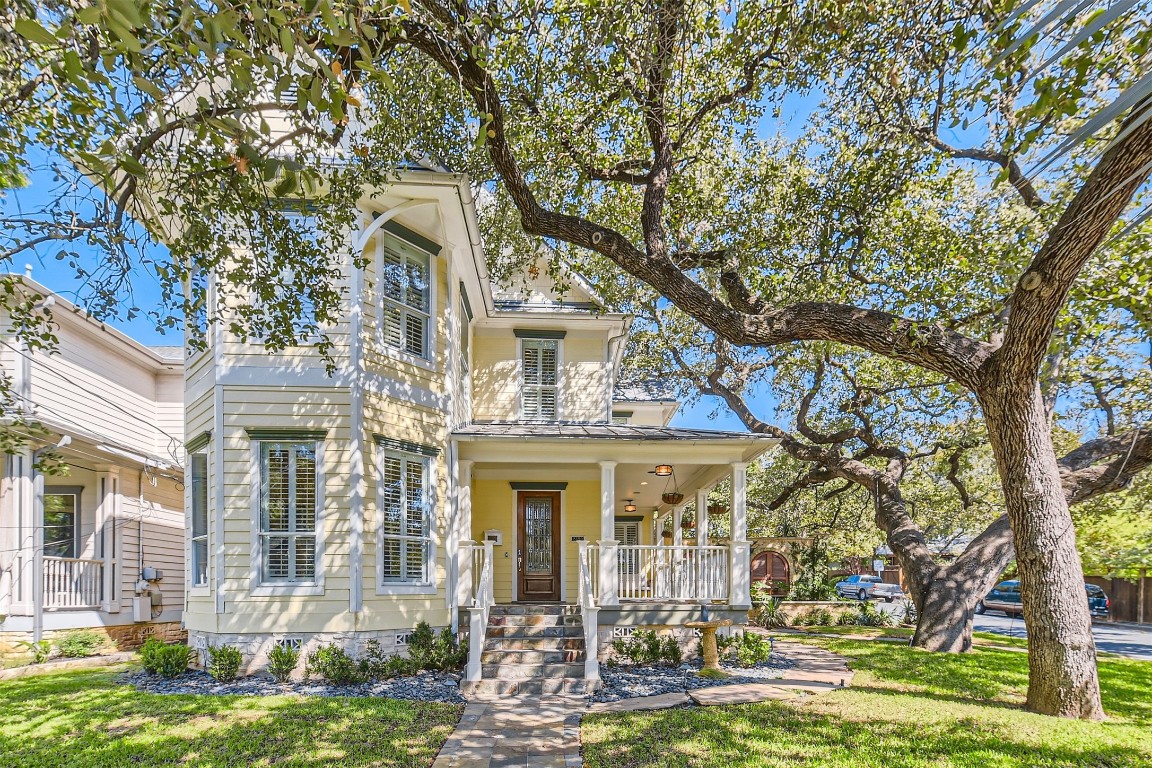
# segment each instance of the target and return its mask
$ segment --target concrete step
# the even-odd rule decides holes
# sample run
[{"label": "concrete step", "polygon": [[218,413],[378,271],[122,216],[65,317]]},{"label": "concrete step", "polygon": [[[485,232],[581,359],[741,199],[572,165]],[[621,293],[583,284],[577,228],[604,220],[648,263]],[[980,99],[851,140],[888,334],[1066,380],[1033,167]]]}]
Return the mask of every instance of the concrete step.
[{"label": "concrete step", "polygon": [[503,626],[494,626],[490,623],[486,629],[486,635],[487,639],[508,638],[584,638],[584,630],[582,625],[544,626],[523,626],[519,625]]},{"label": "concrete step", "polygon": [[580,615],[580,608],[576,605],[554,604],[501,604],[491,606],[489,613],[493,615],[503,616],[508,615]]},{"label": "concrete step", "polygon": [[582,661],[577,663],[528,663],[518,664],[514,663],[506,664],[482,663],[482,679],[511,680],[545,679],[568,678],[580,678],[584,673],[584,665]]},{"label": "concrete step", "polygon": [[497,649],[484,651],[481,655],[481,661],[485,664],[494,664],[503,666],[515,665],[562,664],[566,663],[583,662],[585,658],[584,649],[559,650]]},{"label": "concrete step", "polygon": [[497,637],[488,636],[485,641],[484,651],[501,651],[582,651],[585,647],[585,641],[583,637]]},{"label": "concrete step", "polygon": [[461,686],[462,693],[469,696],[476,695],[494,695],[501,696],[524,695],[584,695],[599,689],[599,681],[588,681],[578,678],[554,678],[552,679],[517,680],[484,679],[479,681],[462,681]]},{"label": "concrete step", "polygon": [[582,627],[582,617],[578,615],[548,614],[489,614],[488,627],[515,627],[573,626]]}]

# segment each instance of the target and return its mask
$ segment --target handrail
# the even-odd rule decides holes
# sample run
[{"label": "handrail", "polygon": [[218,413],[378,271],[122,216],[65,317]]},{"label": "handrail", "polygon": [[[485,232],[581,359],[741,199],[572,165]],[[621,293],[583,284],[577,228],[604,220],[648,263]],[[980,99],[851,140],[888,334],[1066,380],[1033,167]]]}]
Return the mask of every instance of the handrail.
[{"label": "handrail", "polygon": [[597,594],[593,579],[594,568],[592,560],[599,555],[599,547],[590,544],[586,541],[580,541],[578,550],[579,574],[578,588],[581,613],[585,639],[585,672],[584,676],[586,681],[599,681],[598,642],[598,615]]},{"label": "handrail", "polygon": [[486,541],[481,545],[472,545],[474,558],[477,554],[476,550],[480,550],[482,561],[479,571],[479,576],[472,598],[472,604],[469,608],[469,651],[466,675],[467,681],[478,681],[482,679],[482,666],[481,659],[485,643],[488,620],[491,607],[494,603],[493,562],[492,541]]}]

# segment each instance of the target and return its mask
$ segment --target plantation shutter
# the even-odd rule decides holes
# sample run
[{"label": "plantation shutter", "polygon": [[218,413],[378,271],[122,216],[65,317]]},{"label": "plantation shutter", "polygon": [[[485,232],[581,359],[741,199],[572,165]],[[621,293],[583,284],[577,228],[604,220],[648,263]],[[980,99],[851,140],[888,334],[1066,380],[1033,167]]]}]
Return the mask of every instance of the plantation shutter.
[{"label": "plantation shutter", "polygon": [[381,523],[382,568],[380,578],[384,583],[425,583],[429,581],[426,565],[431,544],[430,515],[427,493],[428,458],[388,450],[383,457]]},{"label": "plantation shutter", "polygon": [[379,281],[381,297],[381,336],[383,344],[419,357],[429,357],[427,339],[430,320],[431,303],[430,284],[430,255],[401,243],[395,238],[383,236],[379,250]]},{"label": "plantation shutter", "polygon": [[523,339],[522,344],[523,383],[522,388],[522,413],[525,420],[556,420],[558,411],[558,342],[553,339]]}]

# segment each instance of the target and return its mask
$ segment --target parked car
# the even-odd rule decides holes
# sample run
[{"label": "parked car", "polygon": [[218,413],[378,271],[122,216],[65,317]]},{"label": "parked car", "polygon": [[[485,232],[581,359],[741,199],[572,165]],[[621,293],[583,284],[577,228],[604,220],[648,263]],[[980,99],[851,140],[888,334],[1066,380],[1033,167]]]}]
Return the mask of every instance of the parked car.
[{"label": "parked car", "polygon": [[885,583],[879,576],[861,575],[853,575],[835,585],[836,593],[842,597],[864,600],[872,598],[882,598],[889,603],[898,598],[903,598],[904,594],[899,585]]},{"label": "parked car", "polygon": [[[988,610],[995,610],[1004,612],[1006,616],[1015,617],[1022,615],[1022,601],[1020,591],[1020,584],[1018,580],[1009,580],[997,584],[983,600],[976,604],[975,610],[976,614],[983,614]],[[1095,618],[1107,618],[1110,614],[1110,601],[1103,589],[1096,585],[1086,584],[1085,588],[1091,616]]]}]

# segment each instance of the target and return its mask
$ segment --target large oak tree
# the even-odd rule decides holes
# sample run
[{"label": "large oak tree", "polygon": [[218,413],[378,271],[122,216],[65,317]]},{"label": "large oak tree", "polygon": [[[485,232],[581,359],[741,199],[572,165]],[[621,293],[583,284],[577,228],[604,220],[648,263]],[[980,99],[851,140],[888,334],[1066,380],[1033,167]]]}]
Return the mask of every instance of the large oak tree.
[{"label": "large oak tree", "polygon": [[[914,3],[751,0],[732,7],[670,0],[479,3],[453,0],[377,3],[314,0],[230,5],[109,0],[96,6],[15,3],[5,9],[0,173],[13,184],[41,148],[49,148],[105,193],[75,216],[59,205],[6,229],[9,258],[29,245],[91,239],[109,252],[110,275],[90,275],[107,310],[140,235],[128,222],[135,216],[172,254],[151,262],[180,309],[254,328],[275,347],[311,331],[338,306],[332,244],[290,234],[284,200],[308,199],[326,236],[338,237],[363,186],[385,184],[398,164],[418,160],[472,173],[495,197],[487,212],[495,251],[519,238],[501,222],[514,221],[531,240],[510,252],[527,256],[541,237],[577,266],[604,263],[645,284],[731,346],[766,348],[809,341],[836,342],[930,372],[970,392],[979,405],[998,470],[1024,587],[1024,611],[1031,630],[1029,708],[1043,713],[1092,718],[1102,715],[1081,572],[1041,379],[1055,327],[1080,274],[1099,270],[1147,323],[1147,261],[1135,251],[1124,272],[1092,261],[1152,171],[1152,120],[1143,120],[1143,90],[1128,89],[1147,68],[1149,28],[1131,2],[1083,22],[1063,20],[1047,3],[945,2]],[[761,194],[774,150],[821,162],[824,148],[797,140],[785,116],[808,112],[862,153],[874,152],[879,176],[930,176],[941,159],[964,159],[998,169],[1045,231],[1026,258],[950,263],[946,254],[894,252],[873,266],[893,276],[877,293],[853,286],[852,242],[869,225],[866,217],[846,216],[781,241],[773,238],[775,201]],[[1086,151],[1040,175],[1027,169],[1109,102],[1116,106],[1088,125]],[[823,284],[793,281],[811,266],[805,233],[832,246]],[[1098,470],[1084,487],[1104,488],[1118,481],[1098,452],[1112,443],[1075,457]],[[199,275],[226,265],[232,278],[211,307]],[[946,291],[953,279],[975,274],[986,278],[979,296]],[[1125,434],[1133,461],[1149,461],[1152,435]],[[854,189],[865,205],[872,188]]]}]

